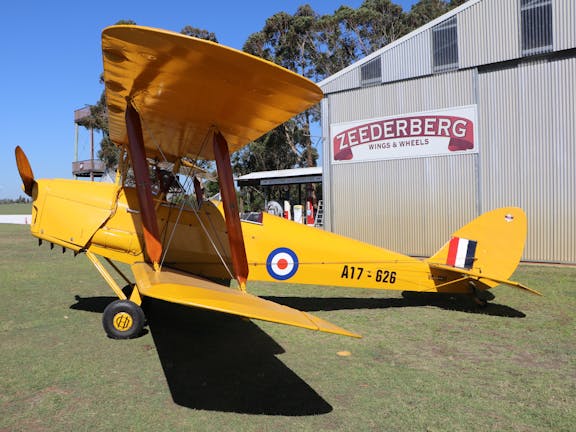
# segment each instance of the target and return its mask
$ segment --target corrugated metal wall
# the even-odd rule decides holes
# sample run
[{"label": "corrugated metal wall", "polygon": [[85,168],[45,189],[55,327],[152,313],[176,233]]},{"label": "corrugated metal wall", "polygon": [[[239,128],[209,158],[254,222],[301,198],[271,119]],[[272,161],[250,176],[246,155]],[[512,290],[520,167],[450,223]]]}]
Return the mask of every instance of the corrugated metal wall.
[{"label": "corrugated metal wall", "polygon": [[331,153],[329,149],[332,146],[329,144],[330,138],[330,106],[328,98],[324,97],[320,102],[322,137],[322,144],[323,148],[322,155],[323,179],[322,190],[324,209],[323,224],[323,228],[328,231],[334,231],[332,225],[332,219],[330,215],[330,209],[334,208],[331,198],[333,189],[332,184],[332,180],[334,177],[332,170]]},{"label": "corrugated metal wall", "polygon": [[572,0],[555,0],[553,3],[553,16],[554,38],[554,50],[562,50],[571,48],[576,46],[576,1]]},{"label": "corrugated metal wall", "polygon": [[336,123],[368,118],[414,112],[458,106],[469,105],[475,103],[474,94],[473,70],[465,70],[439,74],[427,77],[377,86],[368,87],[329,95],[330,107],[330,123]]},{"label": "corrugated metal wall", "polygon": [[[576,59],[572,50],[551,60],[540,57],[520,59],[519,0],[481,0],[462,7],[458,15],[459,71],[430,75],[431,63],[430,28],[425,28],[390,49],[381,50],[383,79],[392,83],[359,89],[359,68],[354,68],[322,86],[327,95],[322,104],[326,217],[328,229],[412,255],[430,255],[443,243],[452,231],[481,212],[505,205],[519,205],[527,211],[529,220],[528,242],[524,253],[524,260],[576,263]],[[471,155],[354,163],[332,164],[330,157],[330,124],[466,105],[477,104],[479,155]],[[552,0],[554,52],[576,48],[576,0]]]},{"label": "corrugated metal wall", "polygon": [[340,91],[344,89],[350,89],[360,87],[360,67],[351,70],[341,76],[336,80],[331,81],[327,85],[322,88],[325,93],[332,93]]},{"label": "corrugated metal wall", "polygon": [[519,33],[519,0],[484,0],[462,11],[458,16],[458,37],[460,68],[467,68],[519,57],[520,48]]},{"label": "corrugated metal wall", "polygon": [[[438,249],[448,240],[451,233],[476,215],[477,189],[476,171],[477,155],[466,155],[355,163],[333,164],[325,173],[325,178],[331,178],[330,184],[324,192],[332,230],[367,242],[413,255],[430,255]],[[344,122],[359,119],[474,104],[474,72],[470,70],[432,76],[428,78],[402,82],[331,95],[324,104],[324,115],[330,117],[330,123]],[[448,183],[451,187],[445,190]]]},{"label": "corrugated metal wall", "polygon": [[389,82],[432,74],[432,52],[430,30],[419,33],[398,45],[395,49],[384,51],[382,54],[382,78],[383,82]]},{"label": "corrugated metal wall", "polygon": [[[332,198],[332,226],[334,231],[366,242],[412,255],[423,256],[432,254],[448,240],[451,232],[475,217],[476,190],[475,181],[475,155],[467,155],[394,160],[352,164],[333,165]],[[446,189],[446,184],[452,185]]]},{"label": "corrugated metal wall", "polygon": [[528,240],[524,256],[526,260],[561,262],[576,262],[576,128],[575,124],[576,58],[552,61],[542,60],[480,73],[479,78],[479,109],[478,114],[483,142],[481,149],[481,199],[483,211],[506,205],[518,205],[526,210],[529,220]]}]

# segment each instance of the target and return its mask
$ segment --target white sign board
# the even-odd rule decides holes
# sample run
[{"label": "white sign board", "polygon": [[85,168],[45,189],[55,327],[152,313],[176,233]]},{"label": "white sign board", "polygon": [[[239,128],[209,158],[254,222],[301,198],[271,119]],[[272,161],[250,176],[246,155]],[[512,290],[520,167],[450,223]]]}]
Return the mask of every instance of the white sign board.
[{"label": "white sign board", "polygon": [[439,110],[368,119],[351,122],[331,124],[331,151],[332,163],[358,162],[363,161],[410,158],[443,155],[457,155],[467,153],[478,153],[478,148],[475,136],[477,124],[476,105],[471,105]]}]

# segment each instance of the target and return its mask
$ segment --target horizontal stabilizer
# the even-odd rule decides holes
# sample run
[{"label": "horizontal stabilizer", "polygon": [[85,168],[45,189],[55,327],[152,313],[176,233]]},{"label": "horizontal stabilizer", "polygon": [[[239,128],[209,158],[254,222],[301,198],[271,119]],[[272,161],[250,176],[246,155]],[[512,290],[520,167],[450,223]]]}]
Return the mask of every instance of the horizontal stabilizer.
[{"label": "horizontal stabilizer", "polygon": [[196,276],[170,269],[155,272],[151,265],[144,263],[138,263],[131,266],[139,290],[142,295],[171,302],[240,316],[331,333],[359,338],[360,336],[307,313],[278,304],[238,290],[229,288]]},{"label": "horizontal stabilizer", "polygon": [[463,269],[441,264],[429,263],[430,268],[456,273],[465,277],[471,280],[476,280],[480,282],[484,282],[488,281],[493,283],[491,284],[503,284],[517,288],[525,290],[533,294],[542,295],[541,293],[517,282],[505,279],[501,279],[484,274],[479,273]]}]

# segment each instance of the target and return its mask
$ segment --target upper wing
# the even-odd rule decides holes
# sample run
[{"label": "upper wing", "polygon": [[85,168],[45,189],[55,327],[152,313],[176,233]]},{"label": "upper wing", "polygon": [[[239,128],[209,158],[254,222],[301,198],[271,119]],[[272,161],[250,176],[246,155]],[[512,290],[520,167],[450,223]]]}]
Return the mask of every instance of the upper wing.
[{"label": "upper wing", "polygon": [[147,156],[173,161],[183,155],[193,158],[213,159],[212,143],[207,141],[211,128],[216,128],[225,136],[231,153],[318,102],[322,96],[321,90],[311,81],[265,60],[212,42],[161,30],[136,26],[120,25],[106,28],[102,34],[104,78],[109,116],[110,137],[118,146],[128,143],[125,121],[126,100],[130,99],[141,117]]},{"label": "upper wing", "polygon": [[229,288],[189,274],[166,268],[159,272],[154,271],[151,265],[144,263],[138,263],[131,266],[140,293],[146,296],[195,307],[227,313],[249,318],[257,319],[309,329],[355,337],[360,336],[307,313],[278,304],[238,290]]}]

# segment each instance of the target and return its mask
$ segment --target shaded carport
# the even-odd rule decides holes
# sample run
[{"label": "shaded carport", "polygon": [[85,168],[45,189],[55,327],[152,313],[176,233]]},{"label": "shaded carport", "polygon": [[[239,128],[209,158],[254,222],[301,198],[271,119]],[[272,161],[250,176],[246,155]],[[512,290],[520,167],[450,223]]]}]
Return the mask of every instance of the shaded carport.
[{"label": "shaded carport", "polygon": [[[238,187],[253,187],[262,192],[265,200],[265,207],[269,203],[274,192],[282,197],[281,199],[290,201],[292,205],[299,204],[305,207],[306,201],[311,193],[314,184],[322,184],[322,167],[310,167],[308,168],[299,168],[280,170],[253,172],[236,178]],[[290,191],[294,189],[293,186],[297,186],[297,197],[291,196]],[[321,197],[319,194],[313,201],[313,205],[317,207],[317,202],[321,201]]]}]

